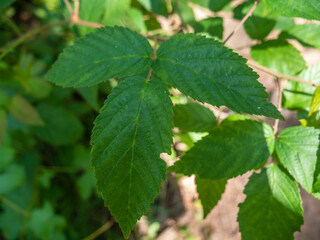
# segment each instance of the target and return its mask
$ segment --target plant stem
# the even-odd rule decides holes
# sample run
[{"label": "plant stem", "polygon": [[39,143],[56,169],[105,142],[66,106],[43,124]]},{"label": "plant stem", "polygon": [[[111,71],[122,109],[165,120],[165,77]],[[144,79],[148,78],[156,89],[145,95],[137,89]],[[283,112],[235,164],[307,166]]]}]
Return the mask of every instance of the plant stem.
[{"label": "plant stem", "polygon": [[228,41],[241,27],[245,22],[252,14],[254,10],[255,10],[257,6],[260,2],[262,0],[259,0],[255,1],[255,2],[253,6],[250,10],[240,22],[236,27],[228,36],[223,42],[222,44],[225,45]]},{"label": "plant stem", "polygon": [[[155,39],[154,46],[153,45],[153,50],[152,61],[156,60],[157,55],[156,57],[157,43],[157,39]],[[146,81],[148,82],[150,79],[152,72],[152,64],[150,67]]]},{"label": "plant stem", "polygon": [[115,221],[113,220],[115,219],[113,219],[109,221],[99,228],[94,232],[85,238],[83,239],[86,240],[92,240],[96,238],[112,227]]},{"label": "plant stem", "polygon": [[305,80],[297,77],[284,74],[276,72],[271,69],[265,67],[253,61],[249,60],[247,62],[248,65],[264,72],[268,74],[277,78],[286,79],[286,80],[290,80],[303,83],[306,84],[317,87],[318,86],[320,86],[317,84],[312,82],[312,80],[308,81]]},{"label": "plant stem", "polygon": [[27,216],[29,215],[29,212],[23,209],[16,204],[11,201],[3,196],[1,194],[0,196],[0,201],[1,201],[12,208],[13,209],[17,212],[21,213],[22,215]]},{"label": "plant stem", "polygon": [[70,14],[70,17],[72,15],[73,11],[72,7],[69,1],[68,0],[64,0],[64,2]]},{"label": "plant stem", "polygon": [[[281,78],[277,78],[278,86],[278,103],[277,108],[280,113],[282,109],[282,98],[283,84],[283,80]],[[275,121],[273,127],[274,133],[274,137],[277,134],[278,130],[279,123],[280,121],[279,119],[275,119]]]}]

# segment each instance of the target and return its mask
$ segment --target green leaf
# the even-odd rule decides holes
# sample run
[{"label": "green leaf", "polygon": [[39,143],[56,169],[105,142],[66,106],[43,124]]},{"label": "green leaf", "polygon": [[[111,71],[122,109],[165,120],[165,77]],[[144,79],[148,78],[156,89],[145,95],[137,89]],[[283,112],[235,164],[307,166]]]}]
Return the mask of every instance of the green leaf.
[{"label": "green leaf", "polygon": [[[88,0],[81,0],[79,14],[81,19],[87,21],[92,22],[101,23],[104,14],[106,10],[105,8],[106,2],[111,0],[94,0],[96,1]],[[83,26],[79,26],[80,32],[83,36],[84,35],[95,30],[93,28]]]},{"label": "green leaf", "polygon": [[99,109],[98,96],[98,86],[92,86],[94,87],[83,88],[79,88],[77,89],[80,94],[93,109],[97,110]]},{"label": "green leaf", "polygon": [[38,112],[46,124],[42,127],[35,127],[34,130],[36,135],[42,140],[51,144],[56,145],[64,145],[73,144],[81,138],[83,131],[83,127],[80,121],[76,117],[66,110],[64,108],[48,104],[42,104],[37,107]]},{"label": "green leaf", "polygon": [[[263,40],[273,29],[276,24],[276,21],[277,17],[273,12],[268,9],[267,9],[261,4],[259,4],[254,11],[251,16],[251,17],[247,19],[244,23],[244,27],[248,35],[253,39]],[[234,14],[235,18],[241,20],[251,9],[255,3],[255,1],[254,0],[250,0],[238,6],[234,9]]]},{"label": "green leaf", "polygon": [[272,10],[276,13],[282,16],[291,17],[299,17],[312,20],[320,20],[320,2],[317,0],[307,0],[309,1],[301,0],[288,0],[284,1],[274,0],[263,0],[263,4],[268,8]]},{"label": "green leaf", "polygon": [[192,2],[199,5],[209,9],[213,11],[213,12],[217,12],[221,10],[228,4],[232,1],[230,0],[191,0],[191,2]]},{"label": "green leaf", "polygon": [[125,28],[119,27],[105,27],[97,30],[75,41],[74,45],[65,49],[53,66],[47,75],[47,79],[58,85],[66,87],[85,87],[95,85],[110,78],[117,77],[119,78],[133,75],[147,71],[151,64],[152,48],[146,39],[137,33]]},{"label": "green leaf", "polygon": [[189,5],[189,4],[188,0],[180,0],[178,1],[173,1],[173,12],[180,16],[183,23],[188,24],[193,23],[195,20],[194,12],[192,8]]},{"label": "green leaf", "polygon": [[172,139],[172,105],[167,88],[160,80],[153,78],[148,83],[144,77],[136,76],[121,81],[108,98],[101,110],[99,115],[96,120],[92,136],[93,147],[91,155],[97,181],[97,187],[104,199],[106,205],[120,226],[125,237],[128,237],[137,220],[143,215],[159,190],[161,182],[165,179],[166,166],[165,162],[160,159],[160,153],[165,152],[170,155]]},{"label": "green leaf", "polygon": [[35,209],[31,212],[30,219],[28,223],[28,229],[32,231],[34,235],[37,239],[60,240],[65,240],[66,238],[63,233],[63,231],[67,224],[66,220],[61,216],[54,213],[54,210],[50,202],[45,202],[44,206],[41,208]]},{"label": "green leaf", "polygon": [[221,40],[223,36],[223,19],[219,17],[214,17],[210,18],[207,18],[197,22],[192,23],[192,25],[195,31],[195,33],[206,33],[210,35],[208,36],[215,37],[216,37]]},{"label": "green leaf", "polygon": [[[123,20],[124,17],[126,13],[130,8],[131,0],[107,0],[105,6],[104,16],[103,17],[102,24],[109,26],[119,25]],[[93,1],[88,0],[91,2]]]},{"label": "green leaf", "polygon": [[251,70],[246,64],[246,60],[230,50],[217,41],[193,34],[177,34],[161,45],[157,52],[157,58],[153,66],[154,73],[163,80],[187,95],[201,102],[206,102],[213,105],[218,106],[224,105],[233,110],[239,112],[245,112],[251,114],[263,115],[276,118],[281,118],[281,115],[272,104],[267,102],[268,95],[261,83],[257,81],[258,75]]},{"label": "green leaf", "polygon": [[290,44],[285,41],[279,40],[270,40],[254,46],[253,46],[251,50],[251,57],[257,62],[262,65],[280,73],[291,75],[295,75],[305,68],[306,68],[306,64],[299,51]]},{"label": "green leaf", "polygon": [[166,2],[165,0],[138,0],[138,1],[146,10],[151,11],[157,14],[164,15],[162,16],[168,17],[168,12]]},{"label": "green leaf", "polygon": [[5,111],[0,108],[0,150],[1,148],[1,147],[6,137],[7,131],[7,116]]},{"label": "green leaf", "polygon": [[291,38],[296,39],[300,42],[304,44],[310,45],[316,48],[320,49],[320,25],[316,24],[305,24],[301,25],[295,25],[291,28],[286,31],[287,35],[288,34],[287,38]]},{"label": "green leaf", "polygon": [[139,9],[133,8],[129,8],[129,9],[127,12],[128,17],[126,19],[125,17],[126,23],[132,29],[143,33],[147,33],[147,28],[145,22],[143,13]]},{"label": "green leaf", "polygon": [[176,104],[173,109],[174,113],[174,126],[178,127],[180,130],[184,131],[205,132],[210,130],[215,127],[217,121],[213,113],[207,108],[199,104],[195,103],[190,103],[186,104]]},{"label": "green leaf", "polygon": [[276,141],[275,146],[277,155],[279,160],[294,178],[307,191],[311,193],[313,185],[317,161],[317,153],[319,144],[320,130],[309,127],[297,126],[299,127],[293,127],[287,128],[280,133]]},{"label": "green leaf", "polygon": [[196,176],[196,181],[197,189],[199,196],[199,200],[200,198],[203,207],[203,211],[204,217],[204,219],[217,204],[225,190],[225,185],[226,187],[227,180],[221,179],[223,180],[215,180],[203,179]]},{"label": "green leaf", "polygon": [[0,3],[0,10],[3,8],[10,6],[15,0],[1,0]]},{"label": "green leaf", "polygon": [[35,108],[25,99],[21,96],[20,95],[16,95],[12,98],[12,102],[9,106],[9,111],[11,115],[20,121],[26,124],[36,126],[40,126],[44,124],[43,120],[41,118]]},{"label": "green leaf", "polygon": [[246,120],[242,121],[238,121],[228,122],[216,128],[201,140],[178,161],[173,166],[169,168],[169,170],[188,175],[196,174],[201,178],[216,180],[214,179],[227,179],[235,177],[255,168],[266,162],[266,161],[273,151],[274,143],[272,128],[268,124],[250,120]]},{"label": "green leaf", "polygon": [[308,126],[312,126],[319,129],[320,127],[320,87],[317,87],[316,91],[315,91],[311,102],[310,109],[307,120],[307,124]]},{"label": "green leaf", "polygon": [[0,154],[1,158],[0,165],[0,172],[5,170],[6,167],[13,161],[15,153],[14,149],[10,146],[6,146],[6,144],[1,146],[0,147]]},{"label": "green leaf", "polygon": [[303,223],[303,217],[302,200],[299,193],[299,189],[296,183],[282,170],[278,166],[271,164],[267,168],[263,168],[261,173],[254,173],[250,178],[248,183],[245,188],[246,199],[243,203],[239,204],[239,210],[238,219],[240,231],[243,239],[250,240],[271,240],[285,240],[294,239],[293,234],[296,231],[300,231],[300,227]]},{"label": "green leaf", "polygon": [[[299,109],[301,110],[310,108],[309,107],[311,102],[312,96],[315,90],[315,88],[316,87],[305,84],[297,82],[291,81],[289,81],[285,86],[283,93],[283,106],[288,109],[295,109],[293,110]],[[308,68],[300,73],[299,76],[301,78],[308,81],[311,81],[318,84],[320,83],[320,63],[318,63]]]},{"label": "green leaf", "polygon": [[13,190],[22,185],[25,180],[25,172],[23,167],[17,164],[13,163],[6,167],[6,169],[1,173],[0,171],[0,195],[8,194],[9,193]]}]

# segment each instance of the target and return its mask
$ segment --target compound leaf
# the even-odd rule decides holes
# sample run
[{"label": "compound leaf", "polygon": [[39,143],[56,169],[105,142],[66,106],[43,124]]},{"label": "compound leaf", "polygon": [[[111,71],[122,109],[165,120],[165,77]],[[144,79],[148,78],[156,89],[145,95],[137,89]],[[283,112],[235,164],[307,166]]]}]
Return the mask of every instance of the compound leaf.
[{"label": "compound leaf", "polygon": [[169,169],[179,173],[183,173],[187,175],[196,174],[201,178],[210,179],[227,179],[238,176],[263,164],[273,152],[274,139],[273,138],[273,132],[270,126],[264,123],[250,120],[246,120],[242,121],[234,121],[227,122],[216,128],[200,141],[178,161],[171,167]]},{"label": "compound leaf", "polygon": [[282,1],[276,0],[263,0],[264,5],[268,8],[272,10],[276,13],[282,16],[291,17],[299,17],[312,20],[320,20],[320,4],[319,0],[284,0],[286,1],[280,0]]},{"label": "compound leaf", "polygon": [[217,204],[221,198],[222,194],[224,193],[227,180],[223,179],[221,180],[217,180],[203,179],[196,176],[196,181],[197,189],[199,196],[199,200],[200,198],[203,207],[203,211],[204,217],[204,219]]},{"label": "compound leaf", "polygon": [[307,191],[311,193],[313,185],[317,161],[317,154],[319,143],[320,130],[309,127],[305,127],[300,126],[294,127],[287,128],[280,133],[275,145],[277,155],[280,161],[293,177],[296,181],[300,183],[303,188]]},{"label": "compound leaf", "polygon": [[174,113],[174,126],[178,127],[180,130],[184,131],[205,132],[210,130],[215,127],[217,121],[213,113],[207,108],[199,104],[195,103],[189,103],[185,104],[176,104],[173,109]]},{"label": "compound leaf", "polygon": [[278,240],[286,240],[293,239],[293,233],[300,230],[300,227],[303,223],[303,215],[302,202],[297,184],[282,170],[278,166],[271,164],[267,168],[263,168],[261,173],[254,173],[250,178],[248,183],[245,188],[244,192],[247,196],[245,201],[239,205],[239,210],[238,219],[240,231],[243,239],[250,240],[267,240],[271,239]]},{"label": "compound leaf", "polygon": [[58,85],[66,87],[85,87],[95,85],[110,78],[131,76],[148,70],[151,64],[152,48],[146,39],[137,33],[125,28],[119,27],[105,27],[76,40],[73,46],[66,48],[55,63],[47,75],[48,80]]},{"label": "compound leaf", "polygon": [[157,52],[157,58],[153,66],[155,74],[163,80],[187,95],[201,102],[206,102],[213,105],[218,106],[224,105],[237,112],[245,112],[251,114],[263,115],[276,118],[281,118],[281,115],[272,104],[267,102],[268,95],[265,91],[265,88],[257,81],[258,75],[251,70],[246,64],[246,60],[222,45],[220,42],[200,36],[192,34],[177,34],[161,45]]},{"label": "compound leaf", "polygon": [[169,97],[169,93],[165,85],[159,80],[155,78],[146,83],[144,77],[136,76],[121,81],[107,100],[95,122],[92,138],[93,147],[92,152],[92,163],[94,167],[97,181],[97,186],[103,197],[108,208],[119,224],[125,237],[128,237],[137,220],[143,215],[159,190],[161,182],[165,179],[166,166],[165,162],[160,159],[160,153],[165,152],[170,153],[172,140],[172,103]]}]

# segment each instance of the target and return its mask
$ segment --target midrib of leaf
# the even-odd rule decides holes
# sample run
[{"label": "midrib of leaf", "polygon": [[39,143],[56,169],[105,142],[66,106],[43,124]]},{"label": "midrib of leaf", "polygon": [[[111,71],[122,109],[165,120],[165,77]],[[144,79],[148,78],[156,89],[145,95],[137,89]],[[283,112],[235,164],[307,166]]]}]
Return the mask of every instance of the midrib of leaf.
[{"label": "midrib of leaf", "polygon": [[[131,186],[131,181],[132,171],[134,155],[134,148],[137,132],[139,121],[140,114],[141,110],[142,102],[144,97],[145,91],[144,92],[146,85],[147,87],[147,82],[146,82],[141,92],[141,97],[138,109],[138,112],[136,122],[133,139],[132,146],[131,144],[132,152],[130,162],[130,166],[129,175],[130,173],[129,180],[128,197],[128,201],[127,210],[129,213],[130,208],[130,204]],[[128,218],[126,218],[127,220],[128,221]],[[128,224],[128,222],[126,223]]]}]

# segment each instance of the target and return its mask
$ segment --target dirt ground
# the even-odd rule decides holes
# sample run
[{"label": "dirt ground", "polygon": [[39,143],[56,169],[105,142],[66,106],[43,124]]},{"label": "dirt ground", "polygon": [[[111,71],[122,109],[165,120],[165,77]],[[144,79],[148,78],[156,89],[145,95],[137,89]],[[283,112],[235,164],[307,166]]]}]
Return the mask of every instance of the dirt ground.
[{"label": "dirt ground", "polygon": [[[241,236],[237,222],[238,204],[246,199],[243,193],[244,187],[248,180],[250,173],[242,176],[229,180],[227,185],[226,190],[218,204],[206,219],[202,220],[202,210],[197,199],[196,187],[194,183],[194,177],[184,177],[179,180],[179,187],[172,187],[176,190],[167,190],[167,197],[173,202],[170,207],[177,211],[173,218],[166,214],[161,218],[167,218],[166,223],[162,226],[161,233],[156,239],[161,240],[192,239],[207,240],[207,239],[220,240],[240,240]],[[301,189],[303,202],[304,214],[304,224],[299,232],[294,235],[296,240],[316,240],[320,239],[320,201],[315,198]],[[234,49],[242,49],[237,52],[245,57],[249,59],[249,48],[245,47],[252,45],[252,40],[247,37],[244,29],[240,29],[230,40],[227,45]],[[270,101],[276,105],[278,93],[277,86],[273,78],[267,75],[262,72],[258,72],[260,76],[259,80],[263,83],[270,95]],[[293,42],[301,52],[306,61],[309,66],[320,61],[320,52],[313,49],[303,48],[298,44]],[[280,130],[289,126],[299,125],[295,112],[283,110],[287,122],[280,122],[279,126]],[[224,18],[225,36],[237,26],[238,21],[233,20],[231,16],[227,14]],[[188,234],[181,234],[181,227],[187,229]],[[267,38],[275,38],[278,33],[274,33]],[[265,119],[269,124],[273,124],[273,119]],[[175,195],[170,197],[170,193]]]}]

